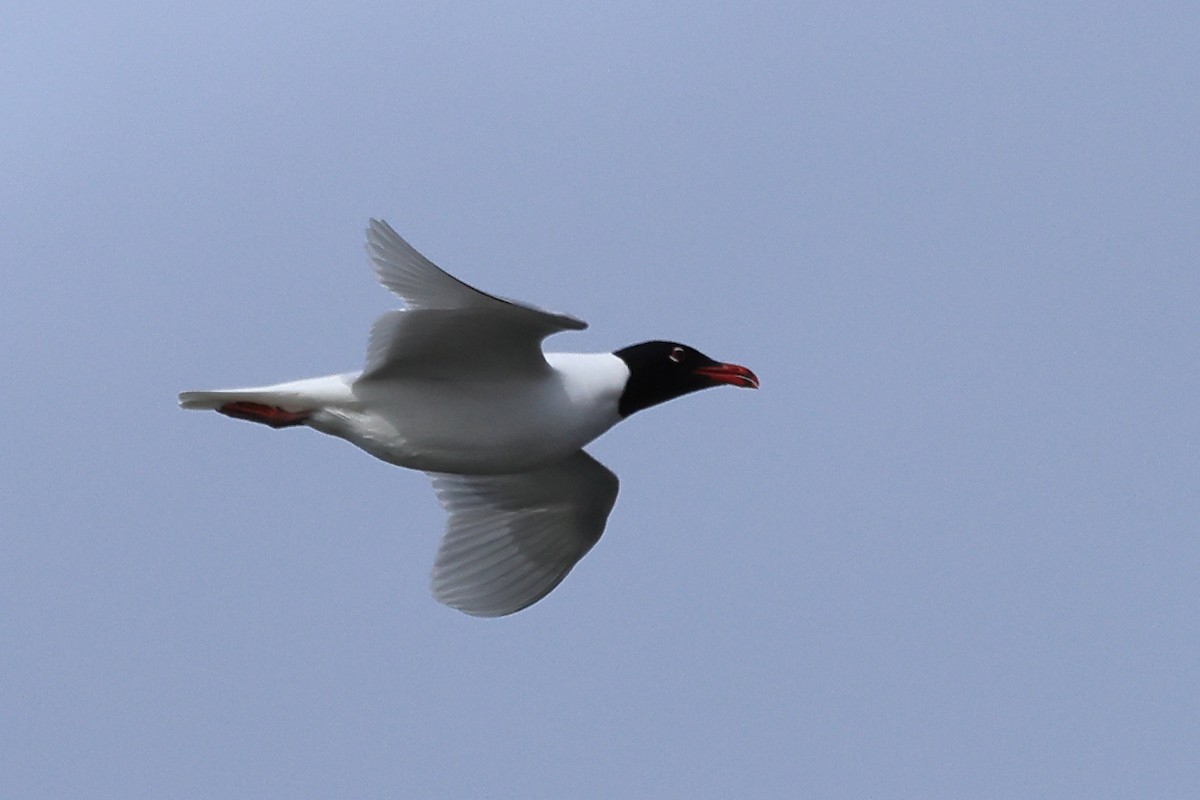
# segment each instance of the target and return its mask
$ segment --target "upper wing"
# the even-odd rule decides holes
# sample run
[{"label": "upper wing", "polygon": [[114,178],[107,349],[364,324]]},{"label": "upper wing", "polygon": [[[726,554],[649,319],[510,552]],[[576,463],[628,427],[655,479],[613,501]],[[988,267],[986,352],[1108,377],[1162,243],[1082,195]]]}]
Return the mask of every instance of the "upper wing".
[{"label": "upper wing", "polygon": [[435,491],[449,517],[431,576],[431,590],[436,600],[471,615],[489,617],[508,615],[527,607],[551,592],[599,539],[617,496],[619,481],[613,473],[581,450],[559,463],[523,473],[496,475],[431,474]]},{"label": "upper wing", "polygon": [[379,282],[401,298],[410,310],[385,314],[373,326],[363,378],[376,378],[399,374],[427,373],[444,374],[466,369],[481,370],[546,369],[541,349],[541,340],[558,331],[585,329],[586,323],[574,317],[546,311],[527,304],[491,296],[460,281],[426,259],[383,221],[373,219],[368,226],[366,248]]}]

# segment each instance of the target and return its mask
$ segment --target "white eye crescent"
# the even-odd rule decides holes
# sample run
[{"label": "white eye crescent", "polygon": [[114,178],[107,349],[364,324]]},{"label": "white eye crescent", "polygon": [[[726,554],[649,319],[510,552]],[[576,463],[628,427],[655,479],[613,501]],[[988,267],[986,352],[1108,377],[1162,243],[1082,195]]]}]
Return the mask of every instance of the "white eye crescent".
[{"label": "white eye crescent", "polygon": [[684,359],[686,352],[683,347],[674,347],[669,355],[669,359],[675,363],[679,363]]}]

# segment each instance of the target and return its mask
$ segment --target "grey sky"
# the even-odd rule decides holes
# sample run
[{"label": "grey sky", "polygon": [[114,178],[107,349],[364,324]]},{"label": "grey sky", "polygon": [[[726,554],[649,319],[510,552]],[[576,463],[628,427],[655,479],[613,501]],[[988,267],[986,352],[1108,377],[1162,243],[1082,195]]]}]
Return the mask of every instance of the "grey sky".
[{"label": "grey sky", "polygon": [[[4,364],[0,594],[0,797],[321,797],[1195,797],[1200,790],[1199,591],[1200,199],[1200,8],[1161,4],[673,4],[27,4],[5,11],[0,62]],[[606,535],[561,587],[539,605],[506,620],[473,620],[435,604],[425,586],[443,516],[424,477],[386,466],[333,439],[176,410],[177,390],[276,381],[359,368],[371,319],[394,304],[366,268],[361,234],[368,216],[384,217],[429,257],[480,288],[584,317],[592,329],[550,339],[550,349],[607,350],[652,337],[674,338],[758,372],[761,392],[709,391],[633,417],[589,448],[623,480]]]}]

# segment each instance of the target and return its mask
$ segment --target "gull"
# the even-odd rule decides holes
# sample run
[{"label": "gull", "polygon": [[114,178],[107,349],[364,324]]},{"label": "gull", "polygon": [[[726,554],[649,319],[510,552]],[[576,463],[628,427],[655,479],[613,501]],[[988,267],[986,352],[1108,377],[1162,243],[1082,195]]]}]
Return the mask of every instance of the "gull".
[{"label": "gull", "polygon": [[363,370],[258,387],[180,393],[179,402],[184,409],[206,409],[275,428],[306,427],[346,440],[387,463],[426,472],[448,517],[432,571],[430,589],[436,600],[471,616],[494,617],[511,614],[534,604],[553,590],[600,538],[618,494],[618,477],[581,448],[630,415],[680,396],[717,385],[758,388],[758,377],[746,367],[715,361],[692,347],[669,341],[647,341],[607,353],[542,352],[543,340],[554,333],[586,329],[583,320],[477,290],[431,263],[382,220],[369,221],[366,250],[379,282],[402,300],[406,308],[384,313],[372,326]]}]

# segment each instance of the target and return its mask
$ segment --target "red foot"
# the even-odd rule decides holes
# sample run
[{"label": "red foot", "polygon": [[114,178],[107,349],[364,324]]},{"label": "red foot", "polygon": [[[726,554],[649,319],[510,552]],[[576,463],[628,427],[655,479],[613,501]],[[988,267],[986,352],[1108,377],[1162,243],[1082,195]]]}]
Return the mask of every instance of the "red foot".
[{"label": "red foot", "polygon": [[235,418],[266,424],[274,428],[281,428],[303,424],[309,417],[311,412],[293,412],[277,407],[251,402],[237,401],[220,406],[217,411],[222,414]]}]

